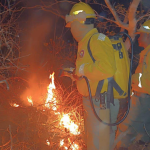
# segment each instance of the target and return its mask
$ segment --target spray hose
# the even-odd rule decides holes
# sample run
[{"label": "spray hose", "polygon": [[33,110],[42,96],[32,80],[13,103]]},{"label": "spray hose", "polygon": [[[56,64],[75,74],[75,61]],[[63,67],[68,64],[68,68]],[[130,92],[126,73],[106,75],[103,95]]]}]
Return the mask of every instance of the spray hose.
[{"label": "spray hose", "polygon": [[[89,95],[90,102],[92,109],[93,112],[96,118],[101,122],[106,125],[110,126],[114,126],[118,125],[124,121],[129,113],[130,107],[130,97],[131,81],[132,72],[133,56],[133,42],[131,38],[128,34],[124,32],[121,32],[116,35],[123,35],[123,34],[127,36],[129,38],[131,45],[131,54],[130,69],[129,74],[128,89],[128,107],[126,113],[125,113],[120,121],[113,123],[107,123],[102,120],[97,114],[95,110],[94,105],[92,99],[91,89],[90,86],[88,78],[85,76],[76,77],[77,80],[80,79],[84,78],[87,84]],[[68,74],[73,74],[73,72],[68,70],[61,70],[61,72],[64,71],[70,73]]]},{"label": "spray hose", "polygon": [[106,125],[110,126],[114,126],[118,125],[124,121],[129,113],[130,107],[130,95],[131,81],[132,71],[133,55],[133,42],[131,38],[127,33],[123,32],[116,34],[119,35],[125,34],[129,39],[131,44],[131,55],[130,70],[129,74],[128,89],[128,107],[126,113],[125,113],[120,121],[113,123],[107,123],[102,120],[97,114],[95,110],[92,98],[90,85],[87,77],[85,76],[80,77],[83,78],[84,78],[87,84],[89,95],[90,102],[92,109],[93,112],[96,118],[101,122]]}]

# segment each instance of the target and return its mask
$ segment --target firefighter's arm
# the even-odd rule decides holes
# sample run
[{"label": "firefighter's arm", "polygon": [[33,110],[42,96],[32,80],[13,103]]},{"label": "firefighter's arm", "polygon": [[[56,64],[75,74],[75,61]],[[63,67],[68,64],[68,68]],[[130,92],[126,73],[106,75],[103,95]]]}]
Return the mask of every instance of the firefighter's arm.
[{"label": "firefighter's arm", "polygon": [[136,73],[132,75],[132,86],[133,90],[138,91],[142,91],[140,92],[145,91],[149,91],[150,81],[150,52],[147,56],[147,63],[146,61],[147,65],[147,70],[146,72],[142,72],[143,63],[142,58],[141,56],[140,59],[139,64],[136,70]]},{"label": "firefighter's arm", "polygon": [[106,36],[104,40],[101,40],[96,37],[95,37],[96,39],[91,40],[90,44],[90,48],[93,56],[96,61],[95,62],[95,63],[91,61],[90,63],[82,64],[79,68],[78,67],[76,72],[78,76],[84,75],[85,76],[90,80],[102,80],[113,76],[116,70],[115,61],[113,50],[113,48],[111,42],[108,37],[107,38]]},{"label": "firefighter's arm", "polygon": [[139,86],[139,73],[136,73],[132,75],[132,90],[135,91],[140,91],[137,89],[141,88]]},{"label": "firefighter's arm", "polygon": [[147,66],[147,70],[150,75],[150,51],[147,56],[148,63]]},{"label": "firefighter's arm", "polygon": [[148,84],[150,81],[150,51],[147,55],[146,60],[146,65],[144,66],[144,61],[143,64],[142,63],[143,67],[146,67],[146,71],[142,72],[142,74],[141,79],[142,83]]},{"label": "firefighter's arm", "polygon": [[147,71],[143,73],[141,79],[141,83],[143,87],[143,89],[144,87],[147,92],[148,90],[150,94],[150,87],[149,89],[150,85],[150,52],[149,52],[146,59],[147,59]]},{"label": "firefighter's arm", "polygon": [[139,84],[139,73],[136,73],[132,75],[132,84],[137,84],[135,85]]}]

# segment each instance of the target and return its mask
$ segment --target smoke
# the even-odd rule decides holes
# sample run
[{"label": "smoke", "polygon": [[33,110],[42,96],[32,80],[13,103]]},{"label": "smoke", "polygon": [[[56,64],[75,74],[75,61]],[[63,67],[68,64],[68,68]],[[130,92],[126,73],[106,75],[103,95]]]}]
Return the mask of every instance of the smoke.
[{"label": "smoke", "polygon": [[[53,28],[54,16],[41,10],[35,9],[31,9],[33,10],[26,10],[22,16],[23,17],[23,22],[22,26],[24,29],[24,31],[21,37],[22,41],[22,47],[21,56],[25,56],[25,57],[21,59],[21,63],[27,67],[26,71],[22,72],[21,71],[21,76],[27,80],[28,82],[28,87],[26,88],[21,96],[21,100],[26,104],[29,104],[27,98],[27,97],[31,96],[34,104],[39,104],[43,103],[44,96],[46,96],[46,93],[47,87],[50,81],[49,80],[49,75],[48,68],[51,65],[50,58],[51,57],[49,51],[47,51],[44,47],[44,41],[48,39],[53,32]],[[35,1],[32,1],[31,5],[33,5]]]},{"label": "smoke", "polygon": [[46,84],[42,83],[44,82],[39,82],[38,77],[36,75],[32,74],[30,77],[29,82],[29,87],[25,89],[22,95],[21,94],[21,99],[25,105],[30,105],[30,104],[27,99],[27,97],[31,97],[32,101],[33,101],[33,105],[36,106],[41,105],[39,104],[44,104],[46,96],[47,89]]}]

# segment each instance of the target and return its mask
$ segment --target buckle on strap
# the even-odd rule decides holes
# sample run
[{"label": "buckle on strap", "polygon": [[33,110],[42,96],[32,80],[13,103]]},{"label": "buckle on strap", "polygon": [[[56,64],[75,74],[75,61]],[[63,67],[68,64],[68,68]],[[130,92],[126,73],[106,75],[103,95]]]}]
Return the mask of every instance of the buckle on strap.
[{"label": "buckle on strap", "polygon": [[105,91],[104,93],[100,93],[100,109],[104,109],[108,108],[107,104],[106,100],[107,102],[107,93]]},{"label": "buckle on strap", "polygon": [[118,84],[114,79],[115,78],[112,77],[108,78],[108,85],[110,81],[110,84],[111,82],[114,89],[115,87],[115,90],[119,93],[120,97],[121,95],[126,96],[127,94],[128,93],[124,93],[124,92]]},{"label": "buckle on strap", "polygon": [[[128,93],[124,92],[114,79],[113,77],[109,77],[111,78],[107,78],[108,82],[107,95],[107,107],[109,108],[110,107],[110,103],[112,103],[114,106],[114,101],[113,88],[115,88],[115,89],[119,94],[120,95],[126,96],[127,94]],[[102,81],[99,81],[96,91],[95,97],[97,97],[95,98],[102,100],[99,98],[103,98],[101,96],[101,94],[104,94],[102,93],[101,92],[104,82],[104,80],[100,80]]]}]

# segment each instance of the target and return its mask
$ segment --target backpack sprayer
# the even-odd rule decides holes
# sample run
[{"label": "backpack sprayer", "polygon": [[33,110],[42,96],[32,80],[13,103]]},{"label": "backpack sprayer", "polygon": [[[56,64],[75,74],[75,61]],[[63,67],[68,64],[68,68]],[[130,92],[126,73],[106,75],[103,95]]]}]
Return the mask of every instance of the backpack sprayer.
[{"label": "backpack sprayer", "polygon": [[[129,73],[128,88],[128,107],[126,113],[125,113],[120,121],[113,123],[107,123],[102,120],[97,114],[95,110],[92,98],[91,90],[89,82],[87,77],[86,76],[82,76],[78,77],[76,76],[74,77],[78,80],[84,78],[87,84],[89,95],[90,102],[92,110],[96,118],[101,122],[106,125],[110,126],[114,126],[118,125],[123,122],[126,118],[129,112],[130,108],[130,96],[131,80],[132,72],[133,56],[133,42],[131,38],[127,33],[123,32],[116,34],[119,35],[123,35],[123,34],[127,36],[129,38],[131,45],[131,54],[130,69]],[[65,77],[65,72],[69,73],[70,74],[74,75],[73,71],[69,69],[68,71],[67,68],[62,70],[60,70],[60,74],[61,76],[62,72]]]}]

